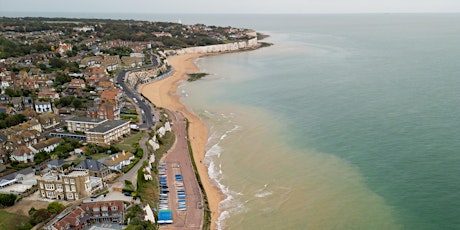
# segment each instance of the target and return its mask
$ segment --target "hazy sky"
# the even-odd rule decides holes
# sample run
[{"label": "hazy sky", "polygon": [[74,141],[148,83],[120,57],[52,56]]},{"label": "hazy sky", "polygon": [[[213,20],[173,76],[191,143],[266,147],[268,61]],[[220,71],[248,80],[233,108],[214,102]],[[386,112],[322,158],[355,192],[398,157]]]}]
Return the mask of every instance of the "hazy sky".
[{"label": "hazy sky", "polygon": [[460,0],[227,0],[227,1],[215,0],[105,0],[0,0],[0,11],[31,12],[86,12],[90,13],[97,12],[120,13],[118,12],[133,13],[359,13],[382,12],[460,12]]}]

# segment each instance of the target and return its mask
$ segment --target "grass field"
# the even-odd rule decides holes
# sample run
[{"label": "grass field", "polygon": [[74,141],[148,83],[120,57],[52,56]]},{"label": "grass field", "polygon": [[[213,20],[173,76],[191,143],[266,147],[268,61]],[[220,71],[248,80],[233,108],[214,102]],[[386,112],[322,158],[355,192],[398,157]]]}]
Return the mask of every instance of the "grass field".
[{"label": "grass field", "polygon": [[0,230],[12,230],[16,229],[24,224],[25,224],[28,222],[28,218],[26,216],[22,216],[17,214],[10,213],[2,210],[0,210]]},{"label": "grass field", "polygon": [[128,151],[134,154],[135,154],[136,148],[137,147],[140,140],[144,134],[143,132],[139,132],[135,134],[133,134],[128,138],[121,142],[115,145],[117,147],[123,150]]}]

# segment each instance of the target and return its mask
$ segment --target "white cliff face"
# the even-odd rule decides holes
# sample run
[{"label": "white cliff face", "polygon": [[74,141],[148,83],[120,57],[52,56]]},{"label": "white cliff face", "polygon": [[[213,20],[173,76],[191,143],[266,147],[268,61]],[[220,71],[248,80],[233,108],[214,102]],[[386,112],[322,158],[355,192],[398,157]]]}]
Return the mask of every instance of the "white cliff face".
[{"label": "white cliff face", "polygon": [[179,55],[183,54],[204,53],[213,53],[226,52],[235,51],[253,48],[257,47],[259,45],[258,42],[257,38],[255,38],[245,41],[223,44],[219,44],[206,46],[192,47],[185,48],[177,50],[173,50],[165,51],[167,54],[172,55],[176,54]]}]

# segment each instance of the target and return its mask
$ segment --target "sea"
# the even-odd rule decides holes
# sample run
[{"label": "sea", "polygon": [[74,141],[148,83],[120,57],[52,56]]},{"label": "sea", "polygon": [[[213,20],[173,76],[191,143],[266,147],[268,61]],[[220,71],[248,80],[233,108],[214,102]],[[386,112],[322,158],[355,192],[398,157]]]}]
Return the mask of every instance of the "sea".
[{"label": "sea", "polygon": [[74,14],[75,17],[98,17],[165,21],[251,28],[270,36],[263,41],[274,44],[258,50],[204,57],[195,61],[202,71],[210,74],[201,80],[182,84],[178,90],[183,102],[207,124],[210,130],[205,162],[209,167],[210,177],[227,197],[220,204],[220,215],[216,226],[221,229],[460,229],[460,14],[373,14],[309,15],[207,15],[179,14],[175,15],[135,14],[126,15],[116,14],[96,15]]}]

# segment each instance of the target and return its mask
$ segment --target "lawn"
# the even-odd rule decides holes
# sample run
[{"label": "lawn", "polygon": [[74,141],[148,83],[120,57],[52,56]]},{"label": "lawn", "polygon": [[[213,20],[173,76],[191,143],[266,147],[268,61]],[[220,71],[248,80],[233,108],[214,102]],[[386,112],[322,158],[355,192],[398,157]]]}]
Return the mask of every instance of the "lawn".
[{"label": "lawn", "polygon": [[135,154],[137,146],[138,146],[140,140],[144,134],[143,132],[138,132],[134,134],[127,138],[123,141],[115,145],[117,147],[123,150],[128,151],[134,154]]},{"label": "lawn", "polygon": [[94,154],[89,157],[92,157],[92,159],[97,160],[98,160],[105,157],[109,156],[108,154],[104,153],[96,153],[98,154]]},{"label": "lawn", "polygon": [[0,211],[0,230],[7,230],[16,229],[24,224],[28,223],[29,218],[28,218],[25,216],[14,214],[1,210]]}]

